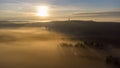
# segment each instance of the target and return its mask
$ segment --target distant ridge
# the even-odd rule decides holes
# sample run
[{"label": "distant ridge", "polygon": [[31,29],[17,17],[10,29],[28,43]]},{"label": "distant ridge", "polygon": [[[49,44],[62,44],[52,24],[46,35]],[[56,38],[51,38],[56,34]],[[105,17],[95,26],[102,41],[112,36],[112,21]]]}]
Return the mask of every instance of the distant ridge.
[{"label": "distant ridge", "polygon": [[[85,23],[86,22],[86,23],[120,23],[120,22],[106,22],[106,21],[104,22],[104,21],[94,21],[94,20],[62,20],[62,21],[48,21],[46,22],[47,23],[47,22],[66,22],[67,24],[68,22],[80,22],[81,23],[81,22],[84,22]],[[43,23],[42,21],[40,22],[40,21],[20,21],[18,20],[18,21],[15,20],[15,21],[14,20],[12,21],[12,20],[8,20],[9,21],[1,20],[0,23]],[[45,22],[44,23],[45,23]]]}]

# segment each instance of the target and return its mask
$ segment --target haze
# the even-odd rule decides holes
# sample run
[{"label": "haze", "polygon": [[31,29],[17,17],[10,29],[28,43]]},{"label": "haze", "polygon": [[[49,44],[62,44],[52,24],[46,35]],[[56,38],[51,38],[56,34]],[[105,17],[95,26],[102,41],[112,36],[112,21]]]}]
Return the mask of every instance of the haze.
[{"label": "haze", "polygon": [[120,0],[0,0],[0,68],[120,68]]},{"label": "haze", "polygon": [[[108,0],[110,1],[106,0],[33,0],[35,1],[31,0],[0,0],[0,20],[48,20],[52,21],[57,20],[67,20],[69,16],[73,20],[87,20],[104,21],[111,21],[120,22],[120,6],[119,8],[120,4],[120,0]],[[50,17],[46,18],[42,18],[38,16],[36,16],[37,10],[37,6],[48,6],[50,10],[49,9],[49,13]]]}]

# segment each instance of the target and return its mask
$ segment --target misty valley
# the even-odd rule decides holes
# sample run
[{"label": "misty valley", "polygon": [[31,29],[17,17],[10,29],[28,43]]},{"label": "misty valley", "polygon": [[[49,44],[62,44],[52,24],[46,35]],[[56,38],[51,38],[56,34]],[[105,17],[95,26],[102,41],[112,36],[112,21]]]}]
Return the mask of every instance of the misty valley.
[{"label": "misty valley", "polygon": [[13,21],[0,21],[0,68],[81,68],[79,67],[86,68],[119,68],[120,66],[120,40],[120,23],[118,22],[104,22],[88,21],[84,21],[73,20],[69,21],[57,21],[45,22],[41,22]]}]

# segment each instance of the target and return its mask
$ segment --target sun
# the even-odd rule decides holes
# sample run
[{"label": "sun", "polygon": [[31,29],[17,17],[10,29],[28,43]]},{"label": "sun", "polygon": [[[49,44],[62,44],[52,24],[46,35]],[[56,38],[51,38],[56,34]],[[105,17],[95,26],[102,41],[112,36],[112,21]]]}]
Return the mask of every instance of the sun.
[{"label": "sun", "polygon": [[49,15],[48,10],[48,6],[40,6],[36,9],[39,10],[37,12],[37,16],[46,17],[50,16]]}]

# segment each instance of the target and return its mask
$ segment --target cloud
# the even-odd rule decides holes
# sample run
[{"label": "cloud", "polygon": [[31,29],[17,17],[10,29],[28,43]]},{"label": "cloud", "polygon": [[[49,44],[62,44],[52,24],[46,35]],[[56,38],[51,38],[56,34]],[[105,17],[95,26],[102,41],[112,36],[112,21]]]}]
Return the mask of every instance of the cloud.
[{"label": "cloud", "polygon": [[54,1],[52,0],[0,0],[0,3],[36,3],[47,2]]},{"label": "cloud", "polygon": [[120,11],[110,11],[106,12],[97,12],[85,13],[74,13],[73,15],[77,17],[120,17]]}]

